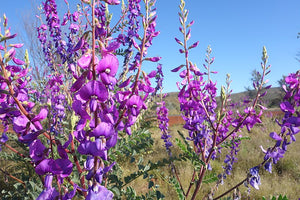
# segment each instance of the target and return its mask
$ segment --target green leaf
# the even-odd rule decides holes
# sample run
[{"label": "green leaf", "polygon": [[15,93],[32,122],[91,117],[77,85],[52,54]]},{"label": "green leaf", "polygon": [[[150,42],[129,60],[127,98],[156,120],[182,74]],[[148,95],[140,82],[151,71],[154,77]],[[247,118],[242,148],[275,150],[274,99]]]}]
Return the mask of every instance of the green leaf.
[{"label": "green leaf", "polygon": [[217,175],[215,174],[217,173],[213,173],[205,175],[204,180],[203,178],[203,183],[209,184],[210,183],[216,182],[218,179]]}]

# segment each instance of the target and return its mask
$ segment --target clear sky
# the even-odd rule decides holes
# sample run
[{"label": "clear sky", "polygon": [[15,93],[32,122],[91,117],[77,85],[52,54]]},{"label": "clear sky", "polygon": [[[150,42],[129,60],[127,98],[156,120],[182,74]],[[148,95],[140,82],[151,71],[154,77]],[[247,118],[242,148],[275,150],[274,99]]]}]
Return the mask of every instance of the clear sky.
[{"label": "clear sky", "polygon": [[[212,51],[212,55],[215,59],[212,69],[219,72],[214,78],[217,82],[218,86],[224,84],[227,73],[231,74],[233,92],[241,92],[246,87],[250,85],[251,72],[255,69],[260,70],[262,46],[266,46],[269,56],[269,64],[271,64],[271,73],[268,78],[273,86],[278,86],[277,82],[282,76],[299,69],[300,63],[296,60],[298,51],[300,53],[300,39],[297,39],[297,33],[300,32],[300,0],[224,0],[186,0],[186,8],[190,10],[189,17],[190,20],[195,20],[195,24],[192,27],[192,35],[191,42],[200,41],[199,46],[190,53],[191,59],[201,70],[205,57],[205,51],[208,45],[211,45]],[[170,70],[184,63],[183,55],[178,52],[180,46],[175,42],[174,37],[182,38],[178,29],[179,25],[178,14],[180,0],[157,0],[157,28],[161,33],[153,42],[153,46],[149,51],[149,55],[163,57],[160,62],[163,66],[165,75],[164,88],[165,92],[177,91],[176,82],[180,80],[177,73],[170,72]],[[22,18],[22,13],[30,13],[31,7],[30,0],[15,0],[5,1],[1,0],[0,13],[1,15],[5,12],[10,21],[9,25],[13,24],[21,28],[19,22]],[[69,0],[70,3],[77,2],[74,0]],[[56,1],[63,3],[63,0]]]}]

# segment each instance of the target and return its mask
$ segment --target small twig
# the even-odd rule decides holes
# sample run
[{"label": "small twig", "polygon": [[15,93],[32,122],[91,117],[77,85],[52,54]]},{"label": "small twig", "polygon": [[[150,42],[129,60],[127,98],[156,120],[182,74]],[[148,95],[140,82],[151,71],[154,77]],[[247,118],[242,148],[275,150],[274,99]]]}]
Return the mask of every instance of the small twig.
[{"label": "small twig", "polygon": [[26,187],[25,181],[24,183],[22,180],[21,180],[17,178],[9,173],[5,171],[1,168],[0,167],[0,171],[4,174],[15,180],[20,183],[24,185],[25,189]]}]

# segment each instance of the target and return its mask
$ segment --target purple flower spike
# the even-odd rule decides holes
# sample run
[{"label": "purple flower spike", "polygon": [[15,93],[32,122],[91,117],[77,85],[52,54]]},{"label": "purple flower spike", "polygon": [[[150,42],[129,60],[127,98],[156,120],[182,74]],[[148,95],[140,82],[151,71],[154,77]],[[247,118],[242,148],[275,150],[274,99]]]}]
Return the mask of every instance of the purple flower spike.
[{"label": "purple flower spike", "polygon": [[106,86],[105,88],[104,84],[98,81],[90,81],[81,88],[78,93],[83,100],[87,101],[91,99],[93,95],[97,97],[99,101],[103,102],[107,100],[108,96],[108,92]]},{"label": "purple flower spike", "polygon": [[86,200],[94,200],[98,199],[109,200],[113,199],[113,193],[103,186],[98,184],[97,185],[89,187],[88,192],[88,196],[87,194]]}]

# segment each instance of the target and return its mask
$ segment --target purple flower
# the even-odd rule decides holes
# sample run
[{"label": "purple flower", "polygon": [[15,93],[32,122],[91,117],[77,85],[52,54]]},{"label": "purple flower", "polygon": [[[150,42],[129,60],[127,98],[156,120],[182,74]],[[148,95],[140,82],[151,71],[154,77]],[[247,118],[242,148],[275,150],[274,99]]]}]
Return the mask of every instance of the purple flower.
[{"label": "purple flower", "polygon": [[87,156],[87,158],[84,164],[84,168],[87,170],[92,170],[94,167],[94,157],[90,156]]},{"label": "purple flower", "polygon": [[92,137],[94,136],[95,137],[103,136],[107,138],[111,136],[113,133],[114,135],[114,130],[112,124],[104,122],[100,122],[102,123],[98,124],[96,128],[91,131],[92,132],[88,135]]},{"label": "purple flower", "polygon": [[271,132],[270,135],[271,138],[277,141],[282,141],[282,138],[275,132]]},{"label": "purple flower", "polygon": [[291,102],[286,101],[284,103],[283,101],[280,105],[281,110],[285,112],[289,112],[293,114],[295,112],[294,107],[289,103]]},{"label": "purple flower", "polygon": [[95,96],[97,97],[99,101],[103,102],[107,100],[108,98],[108,93],[107,89],[104,85],[104,84],[99,81],[96,81],[92,80],[86,84],[80,89],[78,93],[81,98],[82,99],[86,101],[90,100],[93,96]]},{"label": "purple flower", "polygon": [[37,200],[54,200],[57,198],[59,194],[57,190],[55,189],[57,188],[52,187],[52,185],[53,175],[47,175],[45,178],[45,188],[42,192],[38,197]]},{"label": "purple flower", "polygon": [[0,142],[3,143],[5,143],[8,139],[8,135],[7,137],[6,133],[3,133],[0,139]]},{"label": "purple flower", "polygon": [[113,77],[116,75],[118,69],[119,63],[119,62],[116,56],[112,54],[107,54],[101,59],[96,67],[96,69],[99,74],[102,81],[105,85],[115,85],[116,81],[117,80]]},{"label": "purple flower", "polygon": [[133,116],[137,116],[140,113],[141,109],[146,109],[146,106],[140,96],[136,95],[132,95],[127,102],[127,105]]},{"label": "purple flower", "polygon": [[36,166],[35,170],[37,174],[42,175],[49,173],[54,173],[52,174],[58,175],[63,178],[64,178],[70,175],[71,174],[73,165],[71,161],[67,159],[59,159],[55,160],[51,159],[46,159],[42,161]]},{"label": "purple flower", "polygon": [[259,185],[261,185],[260,177],[259,172],[259,167],[257,166],[250,169],[250,171],[251,178],[250,179],[250,185],[256,189],[259,190]]},{"label": "purple flower", "polygon": [[102,73],[104,72],[110,75],[111,76],[115,76],[117,72],[119,64],[119,62],[116,56],[112,54],[108,54],[102,57],[104,58],[101,59],[96,67],[96,71],[97,69],[98,73]]},{"label": "purple flower", "polygon": [[90,186],[88,190],[88,194],[86,198],[86,200],[99,200],[97,199],[105,200],[109,200],[113,199],[113,193],[103,186],[99,184],[92,186]]},{"label": "purple flower", "polygon": [[91,119],[90,115],[89,115],[82,105],[82,102],[78,100],[77,100],[73,102],[72,107],[75,113],[81,117],[82,119],[89,120]]},{"label": "purple flower", "polygon": [[96,142],[89,141],[85,141],[81,142],[81,143],[77,149],[80,154],[87,155],[99,156],[105,160],[107,159],[107,154],[105,142],[104,144],[101,139],[98,138],[94,141]]},{"label": "purple flower", "polygon": [[102,0],[105,2],[111,5],[116,5],[120,4],[120,1],[118,0]]},{"label": "purple flower", "polygon": [[46,158],[48,154],[46,147],[43,145],[39,139],[34,140],[30,145],[29,148],[30,157],[35,161],[33,162],[36,162],[40,161]]}]

